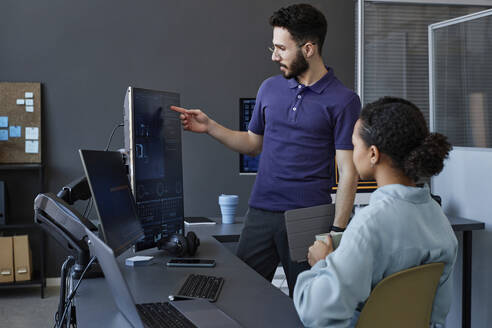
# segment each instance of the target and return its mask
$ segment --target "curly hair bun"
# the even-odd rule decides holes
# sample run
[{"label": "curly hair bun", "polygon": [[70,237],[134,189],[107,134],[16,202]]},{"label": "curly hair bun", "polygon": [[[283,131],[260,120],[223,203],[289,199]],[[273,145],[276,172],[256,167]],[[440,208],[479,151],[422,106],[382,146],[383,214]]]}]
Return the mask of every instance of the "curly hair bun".
[{"label": "curly hair bun", "polygon": [[449,152],[452,148],[451,144],[447,141],[447,137],[438,133],[430,133],[419,146],[412,150],[404,160],[403,165],[404,173],[409,177],[415,179],[418,177],[430,177],[437,174],[442,171],[444,165],[443,161],[448,157]]}]

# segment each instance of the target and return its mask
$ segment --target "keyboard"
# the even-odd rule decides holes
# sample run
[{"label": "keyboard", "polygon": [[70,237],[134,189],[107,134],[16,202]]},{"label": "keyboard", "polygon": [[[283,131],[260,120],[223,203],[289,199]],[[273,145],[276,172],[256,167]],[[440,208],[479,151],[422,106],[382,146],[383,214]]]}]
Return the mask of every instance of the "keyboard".
[{"label": "keyboard", "polygon": [[197,328],[193,323],[184,316],[177,310],[168,302],[162,303],[153,303],[137,304],[136,306],[140,316],[145,326],[151,328]]},{"label": "keyboard", "polygon": [[218,297],[225,279],[221,277],[203,275],[195,274],[190,274],[187,278],[183,285],[175,297],[194,299],[205,299],[211,302],[215,302]]}]

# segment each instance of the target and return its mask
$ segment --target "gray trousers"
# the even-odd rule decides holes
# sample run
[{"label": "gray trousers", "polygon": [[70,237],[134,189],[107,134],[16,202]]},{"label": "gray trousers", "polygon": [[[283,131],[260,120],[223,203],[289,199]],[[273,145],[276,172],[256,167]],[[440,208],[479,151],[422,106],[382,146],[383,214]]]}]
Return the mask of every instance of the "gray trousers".
[{"label": "gray trousers", "polygon": [[289,296],[292,297],[295,284],[299,273],[310,268],[309,264],[306,262],[299,263],[291,261],[287,238],[284,215],[284,212],[274,212],[257,209],[250,207],[246,215],[237,250],[237,256],[265,278],[271,282],[274,276],[277,267],[280,261],[286,275],[289,291]]}]

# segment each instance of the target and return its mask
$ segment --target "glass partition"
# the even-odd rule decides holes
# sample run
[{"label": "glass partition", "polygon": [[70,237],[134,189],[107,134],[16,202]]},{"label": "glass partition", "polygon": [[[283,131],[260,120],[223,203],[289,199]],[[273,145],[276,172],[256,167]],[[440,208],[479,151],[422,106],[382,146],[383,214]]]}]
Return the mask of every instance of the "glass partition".
[{"label": "glass partition", "polygon": [[466,147],[492,148],[492,22],[492,10],[486,10],[481,12],[430,25],[428,30],[429,36],[429,73],[430,127],[432,131],[444,134],[448,137],[453,146]]}]

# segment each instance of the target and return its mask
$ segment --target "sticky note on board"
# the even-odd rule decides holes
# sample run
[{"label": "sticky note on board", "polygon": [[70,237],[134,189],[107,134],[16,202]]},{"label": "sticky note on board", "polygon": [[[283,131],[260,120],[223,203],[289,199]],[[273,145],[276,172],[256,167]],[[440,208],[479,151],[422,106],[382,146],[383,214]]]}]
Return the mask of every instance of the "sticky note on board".
[{"label": "sticky note on board", "polygon": [[25,104],[25,100],[23,99],[17,99],[16,102],[17,105],[24,105]]},{"label": "sticky note on board", "polygon": [[33,92],[25,92],[25,98],[33,98]]},{"label": "sticky note on board", "polygon": [[10,126],[9,129],[9,133],[11,138],[17,137],[21,137],[21,126]]},{"label": "sticky note on board", "polygon": [[34,112],[34,106],[26,106],[26,112]]},{"label": "sticky note on board", "polygon": [[25,135],[25,139],[36,140],[39,138],[39,129],[36,127],[26,127]]},{"label": "sticky note on board", "polygon": [[0,126],[1,128],[5,128],[8,127],[8,116],[0,116]]},{"label": "sticky note on board", "polygon": [[25,145],[25,152],[28,153],[38,153],[39,143],[38,141],[26,140]]},{"label": "sticky note on board", "polygon": [[25,102],[25,104],[29,106],[33,106],[33,99],[26,99]]},{"label": "sticky note on board", "polygon": [[6,129],[0,129],[0,141],[7,141],[8,139],[8,130]]}]

